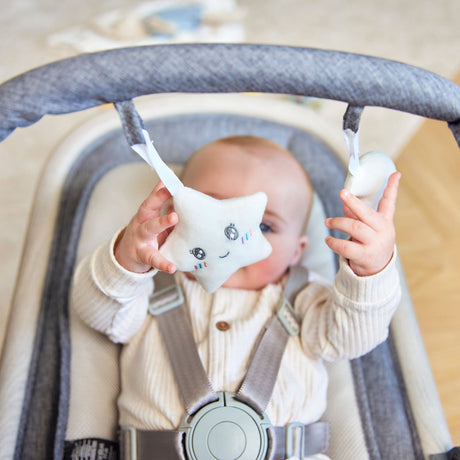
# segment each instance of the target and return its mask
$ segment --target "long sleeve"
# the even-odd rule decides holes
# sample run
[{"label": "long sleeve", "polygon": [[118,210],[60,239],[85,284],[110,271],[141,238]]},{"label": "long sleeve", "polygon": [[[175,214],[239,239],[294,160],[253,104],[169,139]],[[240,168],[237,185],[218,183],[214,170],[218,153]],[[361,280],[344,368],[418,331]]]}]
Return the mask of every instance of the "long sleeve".
[{"label": "long sleeve", "polygon": [[374,276],[360,277],[355,275],[346,261],[342,259],[332,289],[317,283],[311,283],[304,291],[300,293],[296,301],[296,308],[303,317],[301,337],[305,352],[311,357],[324,359],[330,361],[341,359],[352,359],[367,353],[387,338],[390,321],[399,303],[401,295],[400,283],[395,261],[396,249],[393,258],[384,270]]},{"label": "long sleeve", "polygon": [[152,271],[145,274],[138,274],[127,271],[118,264],[113,254],[113,247],[118,234],[109,242],[104,244],[91,254],[84,258],[79,264],[74,275],[71,293],[71,305],[85,323],[91,327],[105,334],[115,343],[126,343],[131,339],[143,324],[147,313],[148,297],[153,288],[152,278],[156,272]]}]

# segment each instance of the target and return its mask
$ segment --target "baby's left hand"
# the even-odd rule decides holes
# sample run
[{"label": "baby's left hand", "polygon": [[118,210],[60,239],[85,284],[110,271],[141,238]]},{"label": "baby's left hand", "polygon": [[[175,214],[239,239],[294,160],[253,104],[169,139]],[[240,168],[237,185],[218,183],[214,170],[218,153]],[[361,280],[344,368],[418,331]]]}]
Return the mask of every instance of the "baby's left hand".
[{"label": "baby's left hand", "polygon": [[391,259],[393,254],[395,241],[395,230],[393,221],[400,175],[398,171],[390,176],[387,186],[379,203],[377,211],[375,211],[345,189],[340,192],[340,197],[344,203],[343,209],[344,217],[330,218],[326,219],[325,223],[328,228],[338,230],[349,234],[351,238],[347,240],[339,239],[329,236],[325,240],[327,245],[335,252],[347,259],[352,270],[357,276],[369,276],[377,273],[384,269]]}]

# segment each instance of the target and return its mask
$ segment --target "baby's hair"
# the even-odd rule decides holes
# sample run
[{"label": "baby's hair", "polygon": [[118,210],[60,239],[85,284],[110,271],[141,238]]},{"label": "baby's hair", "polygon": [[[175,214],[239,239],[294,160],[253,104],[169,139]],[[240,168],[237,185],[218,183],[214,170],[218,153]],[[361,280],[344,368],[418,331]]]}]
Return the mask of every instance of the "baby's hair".
[{"label": "baby's hair", "polygon": [[257,153],[256,149],[251,152],[251,148],[260,148],[267,147],[273,152],[284,155],[294,161],[298,166],[304,175],[308,191],[311,196],[309,207],[307,211],[303,230],[306,231],[312,208],[314,191],[313,185],[308,173],[294,154],[290,151],[277,143],[265,138],[248,135],[236,135],[219,139],[215,142],[238,146],[247,149],[248,153]]},{"label": "baby's hair", "polygon": [[303,166],[293,153],[288,150],[277,143],[265,138],[251,135],[234,135],[220,138],[198,149],[186,162],[182,171],[181,178],[183,179],[188,167],[198,155],[201,150],[213,144],[218,145],[224,144],[239,147],[248,154],[261,157],[265,156],[269,159],[269,154],[282,155],[297,164],[304,176],[307,192],[310,196],[309,203],[305,218],[304,226],[303,230],[305,230],[308,223],[312,208],[314,189],[310,178],[307,172]]},{"label": "baby's hair", "polygon": [[248,135],[235,135],[218,139],[216,142],[229,144],[236,145],[244,147],[250,147],[252,146],[259,147],[263,145],[270,146],[278,150],[287,151],[287,150],[278,144],[266,138],[256,136]]}]

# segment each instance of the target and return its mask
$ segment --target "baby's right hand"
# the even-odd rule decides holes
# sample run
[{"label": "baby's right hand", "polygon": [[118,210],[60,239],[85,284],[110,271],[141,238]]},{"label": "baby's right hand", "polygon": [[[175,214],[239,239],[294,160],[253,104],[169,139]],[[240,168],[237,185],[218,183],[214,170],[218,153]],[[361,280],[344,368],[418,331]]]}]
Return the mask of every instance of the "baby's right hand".
[{"label": "baby's right hand", "polygon": [[150,270],[152,267],[169,273],[174,273],[176,269],[175,265],[166,259],[159,253],[159,249],[165,240],[172,228],[178,223],[178,216],[174,211],[161,216],[161,210],[163,205],[172,196],[162,183],[163,182],[159,182],[148,197],[141,205],[127,226],[120,235],[115,245],[114,252],[115,257],[119,264],[129,271],[140,273],[144,273]]}]

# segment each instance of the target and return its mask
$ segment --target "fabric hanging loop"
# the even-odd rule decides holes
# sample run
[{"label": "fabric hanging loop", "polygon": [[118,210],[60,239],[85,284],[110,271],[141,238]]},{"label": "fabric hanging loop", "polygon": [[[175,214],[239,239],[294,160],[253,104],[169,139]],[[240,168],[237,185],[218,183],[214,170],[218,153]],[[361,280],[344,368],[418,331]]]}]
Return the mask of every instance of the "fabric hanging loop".
[{"label": "fabric hanging loop", "polygon": [[161,158],[157,151],[154,147],[149,135],[145,128],[144,123],[137,110],[132,100],[114,104],[117,110],[121,119],[125,136],[128,143],[135,152],[148,164],[154,169],[165,186],[173,196],[184,187],[180,180]]},{"label": "fabric hanging loop", "polygon": [[137,110],[132,100],[128,100],[126,101],[113,103],[120,117],[125,137],[129,145],[139,144],[144,142],[144,137],[141,131],[145,129],[144,123]]},{"label": "fabric hanging loop", "polygon": [[364,109],[364,107],[356,106],[349,104],[343,118],[343,130],[349,153],[349,157],[348,170],[350,174],[355,175],[357,174],[359,167],[359,129],[361,116]]},{"label": "fabric hanging loop", "polygon": [[350,130],[356,133],[359,131],[360,122],[362,114],[364,107],[360,106],[355,106],[350,104],[347,108],[344,115],[343,120],[343,131]]}]

